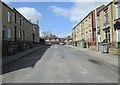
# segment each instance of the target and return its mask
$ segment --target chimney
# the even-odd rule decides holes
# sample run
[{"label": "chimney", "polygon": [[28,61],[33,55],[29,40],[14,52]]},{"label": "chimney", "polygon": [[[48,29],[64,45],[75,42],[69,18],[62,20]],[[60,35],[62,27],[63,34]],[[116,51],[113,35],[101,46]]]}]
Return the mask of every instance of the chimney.
[{"label": "chimney", "polygon": [[39,22],[37,19],[37,24],[38,26]]},{"label": "chimney", "polygon": [[31,20],[28,21],[31,22]]}]

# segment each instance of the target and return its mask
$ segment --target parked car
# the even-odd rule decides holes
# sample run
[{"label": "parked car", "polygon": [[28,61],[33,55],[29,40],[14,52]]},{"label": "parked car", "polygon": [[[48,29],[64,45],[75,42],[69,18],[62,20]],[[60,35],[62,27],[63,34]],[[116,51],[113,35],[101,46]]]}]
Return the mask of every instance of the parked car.
[{"label": "parked car", "polygon": [[60,41],[60,45],[65,45],[65,43],[61,42]]},{"label": "parked car", "polygon": [[46,44],[47,46],[51,46],[53,44],[51,42]]}]

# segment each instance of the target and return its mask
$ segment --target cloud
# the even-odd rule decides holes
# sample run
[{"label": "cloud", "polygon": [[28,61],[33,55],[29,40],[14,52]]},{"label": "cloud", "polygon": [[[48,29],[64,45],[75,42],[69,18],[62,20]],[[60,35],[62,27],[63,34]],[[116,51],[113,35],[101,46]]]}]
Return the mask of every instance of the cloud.
[{"label": "cloud", "polygon": [[[51,6],[53,12],[59,16],[63,16],[69,18],[71,22],[72,21],[78,21],[80,17],[79,14],[82,13],[75,8],[73,8],[67,9],[56,6]],[[73,9],[73,10],[72,11],[72,9]]]},{"label": "cloud", "polygon": [[3,0],[1,1],[12,2],[105,2],[114,1],[112,0]]},{"label": "cloud", "polygon": [[25,7],[20,7],[16,9],[25,17],[29,20],[31,20],[31,22],[36,23],[37,23],[37,20],[40,20],[42,16],[41,13],[38,12],[35,8]]},{"label": "cloud", "polygon": [[51,6],[52,11],[58,16],[61,16],[69,18],[69,20],[73,22],[77,22],[81,20],[91,11],[95,9],[95,6],[99,6],[104,4],[109,2],[95,2],[97,3],[93,2],[74,2],[72,7],[68,8],[61,7],[57,6]]}]

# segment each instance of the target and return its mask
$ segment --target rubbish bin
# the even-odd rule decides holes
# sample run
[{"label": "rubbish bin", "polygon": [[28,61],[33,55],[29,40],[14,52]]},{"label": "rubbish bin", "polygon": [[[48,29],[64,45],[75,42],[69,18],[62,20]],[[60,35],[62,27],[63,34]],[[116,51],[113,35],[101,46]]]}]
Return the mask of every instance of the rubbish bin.
[{"label": "rubbish bin", "polygon": [[108,43],[102,43],[102,53],[108,53],[109,52]]},{"label": "rubbish bin", "polygon": [[75,45],[77,48],[77,41],[75,41]]},{"label": "rubbish bin", "polygon": [[82,42],[82,48],[86,48],[86,42]]},{"label": "rubbish bin", "polygon": [[9,55],[13,55],[14,53],[14,47],[16,46],[12,45],[8,45],[8,53]]},{"label": "rubbish bin", "polygon": [[14,54],[18,53],[18,49],[16,43],[14,46]]},{"label": "rubbish bin", "polygon": [[120,48],[120,42],[118,42],[118,48]]},{"label": "rubbish bin", "polygon": [[100,51],[101,53],[102,49],[102,43],[98,43],[98,51]]},{"label": "rubbish bin", "polygon": [[25,51],[25,44],[19,44],[20,51]]}]

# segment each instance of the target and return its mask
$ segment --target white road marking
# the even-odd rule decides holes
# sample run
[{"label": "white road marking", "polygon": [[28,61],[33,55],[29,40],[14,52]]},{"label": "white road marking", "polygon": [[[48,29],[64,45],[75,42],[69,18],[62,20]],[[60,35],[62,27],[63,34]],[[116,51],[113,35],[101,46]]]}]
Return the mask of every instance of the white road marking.
[{"label": "white road marking", "polygon": [[25,75],[28,77],[29,77],[29,75]]},{"label": "white road marking", "polygon": [[81,66],[79,66],[84,72],[84,74],[89,72]]}]

